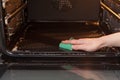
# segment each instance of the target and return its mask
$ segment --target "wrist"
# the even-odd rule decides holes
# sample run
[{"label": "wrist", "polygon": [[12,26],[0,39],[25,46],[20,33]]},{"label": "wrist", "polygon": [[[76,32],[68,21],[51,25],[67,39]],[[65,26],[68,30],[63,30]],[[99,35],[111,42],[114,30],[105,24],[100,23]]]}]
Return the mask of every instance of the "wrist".
[{"label": "wrist", "polygon": [[107,47],[108,46],[106,37],[102,36],[104,37],[101,37],[97,38],[98,42],[99,42],[99,46],[100,48]]}]

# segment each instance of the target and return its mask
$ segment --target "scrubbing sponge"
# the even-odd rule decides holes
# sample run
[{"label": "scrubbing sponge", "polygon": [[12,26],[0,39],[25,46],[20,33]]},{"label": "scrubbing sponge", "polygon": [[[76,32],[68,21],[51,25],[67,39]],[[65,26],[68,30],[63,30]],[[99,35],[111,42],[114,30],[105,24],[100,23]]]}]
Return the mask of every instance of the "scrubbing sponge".
[{"label": "scrubbing sponge", "polygon": [[72,50],[72,46],[73,45],[69,44],[60,43],[59,46],[61,49]]},{"label": "scrubbing sponge", "polygon": [[[60,43],[59,46],[59,48],[68,50],[72,50],[72,44],[68,44]],[[70,40],[74,39],[72,38],[68,39]]]}]

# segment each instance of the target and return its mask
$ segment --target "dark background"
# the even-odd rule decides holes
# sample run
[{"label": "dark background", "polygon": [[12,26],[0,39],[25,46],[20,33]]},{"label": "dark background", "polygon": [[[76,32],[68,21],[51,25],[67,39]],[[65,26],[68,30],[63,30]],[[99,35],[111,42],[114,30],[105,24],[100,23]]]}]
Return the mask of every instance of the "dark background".
[{"label": "dark background", "polygon": [[99,12],[100,4],[100,0],[68,0],[71,2],[72,6],[72,8],[67,7],[66,4],[64,5],[62,9],[57,8],[59,7],[59,0],[28,0],[28,18],[29,20],[38,21],[91,21],[91,20],[95,21],[99,19]]}]

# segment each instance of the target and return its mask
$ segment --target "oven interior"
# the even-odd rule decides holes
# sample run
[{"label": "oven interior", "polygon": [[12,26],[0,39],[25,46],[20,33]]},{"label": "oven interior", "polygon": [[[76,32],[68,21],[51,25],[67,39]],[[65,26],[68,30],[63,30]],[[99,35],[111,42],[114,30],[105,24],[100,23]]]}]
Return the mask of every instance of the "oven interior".
[{"label": "oven interior", "polygon": [[[106,14],[113,15],[102,7],[101,6],[101,1],[99,0],[91,0],[93,1],[87,0],[82,1],[78,0],[28,0],[2,0],[2,7],[4,19],[5,42],[6,44],[7,50],[9,51],[8,55],[28,56],[38,56],[42,57],[49,56],[76,56],[91,56],[89,52],[81,51],[74,51],[64,50],[59,48],[59,43],[63,40],[64,40],[68,39],[72,37],[76,39],[83,38],[94,38],[98,37],[103,36],[110,33],[115,32],[115,30],[119,30],[117,26],[117,29],[111,31],[111,29],[114,29],[105,24],[106,20],[104,16]],[[91,53],[93,57],[98,56],[116,56],[117,53],[119,56],[119,49],[114,47],[107,47]],[[103,2],[107,1],[108,0],[104,0]]]}]

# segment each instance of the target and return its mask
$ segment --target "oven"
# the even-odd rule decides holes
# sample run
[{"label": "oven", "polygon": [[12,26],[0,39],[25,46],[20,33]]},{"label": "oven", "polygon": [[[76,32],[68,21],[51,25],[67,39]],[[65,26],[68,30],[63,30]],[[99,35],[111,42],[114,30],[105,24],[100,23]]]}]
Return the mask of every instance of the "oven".
[{"label": "oven", "polygon": [[120,18],[119,13],[119,9],[120,5],[118,0],[112,1],[114,0],[91,0],[93,1],[87,0],[82,1],[80,0],[1,0],[0,3],[0,50],[2,54],[1,60],[2,59],[4,63],[11,63],[15,65],[17,64],[20,65],[26,64],[31,65],[69,65],[67,64],[74,65],[81,65],[85,66],[86,65],[97,66],[101,66],[106,65],[114,67],[119,66],[120,59],[120,51],[118,47],[106,47],[94,52],[77,51],[73,51],[61,49],[59,47],[59,43],[63,40],[68,39],[71,37],[73,37],[77,39],[80,38],[94,38],[106,35],[120,31],[120,24],[119,22]]}]

